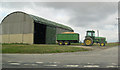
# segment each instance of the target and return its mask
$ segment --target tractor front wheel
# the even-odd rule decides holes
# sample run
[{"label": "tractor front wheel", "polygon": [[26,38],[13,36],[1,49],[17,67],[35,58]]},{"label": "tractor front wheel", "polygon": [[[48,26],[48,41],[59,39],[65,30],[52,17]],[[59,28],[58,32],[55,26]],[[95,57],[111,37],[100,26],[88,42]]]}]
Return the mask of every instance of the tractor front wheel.
[{"label": "tractor front wheel", "polygon": [[93,40],[90,38],[88,38],[84,40],[84,44],[87,46],[89,46],[93,45]]},{"label": "tractor front wheel", "polygon": [[105,43],[100,43],[100,46],[105,46]]}]

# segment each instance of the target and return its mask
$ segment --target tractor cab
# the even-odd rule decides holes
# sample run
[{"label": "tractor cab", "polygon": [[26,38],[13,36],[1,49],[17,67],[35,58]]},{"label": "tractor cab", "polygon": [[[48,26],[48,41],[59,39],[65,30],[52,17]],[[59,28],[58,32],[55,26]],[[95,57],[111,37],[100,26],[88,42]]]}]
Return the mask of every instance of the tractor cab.
[{"label": "tractor cab", "polygon": [[95,39],[95,31],[91,30],[93,31],[87,31],[85,38],[90,38]]}]

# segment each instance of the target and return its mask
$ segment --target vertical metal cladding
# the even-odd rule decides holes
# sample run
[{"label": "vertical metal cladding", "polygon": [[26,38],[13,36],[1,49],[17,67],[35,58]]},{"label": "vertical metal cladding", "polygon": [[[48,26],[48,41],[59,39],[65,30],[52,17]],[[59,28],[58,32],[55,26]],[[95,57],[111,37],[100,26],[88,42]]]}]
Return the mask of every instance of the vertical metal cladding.
[{"label": "vertical metal cladding", "polygon": [[[0,23],[0,43],[3,43],[2,42],[2,25]],[[0,45],[1,47],[1,44]]]},{"label": "vertical metal cladding", "polygon": [[[33,41],[32,42],[33,37],[32,39],[33,29],[33,22],[32,18],[28,15],[24,13],[20,12],[16,12],[9,14],[4,20],[3,18],[2,25],[2,33],[3,43],[30,43],[30,45]],[[32,34],[30,35],[28,37],[28,34]],[[27,33],[27,37],[26,35]],[[27,39],[29,40],[26,40]]]},{"label": "vertical metal cladding", "polygon": [[0,35],[2,35],[2,25],[0,23]]},{"label": "vertical metal cladding", "polygon": [[24,13],[23,13],[18,12],[14,13],[10,15],[7,16],[9,17],[6,17],[2,23],[2,25],[3,29],[2,27],[3,34],[20,34],[33,33],[33,22],[32,18],[28,15],[27,15]]},{"label": "vertical metal cladding", "polygon": [[46,31],[46,44],[52,44],[56,43],[56,27],[51,26],[47,26]]}]

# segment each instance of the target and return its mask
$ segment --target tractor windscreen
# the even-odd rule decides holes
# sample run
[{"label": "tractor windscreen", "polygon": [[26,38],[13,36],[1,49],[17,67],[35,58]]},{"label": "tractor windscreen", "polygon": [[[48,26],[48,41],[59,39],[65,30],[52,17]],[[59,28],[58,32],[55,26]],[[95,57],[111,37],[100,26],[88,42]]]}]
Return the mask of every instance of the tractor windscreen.
[{"label": "tractor windscreen", "polygon": [[93,36],[95,36],[95,33],[93,33]]},{"label": "tractor windscreen", "polygon": [[93,32],[87,32],[87,36],[95,36],[95,33]]},{"label": "tractor windscreen", "polygon": [[88,31],[87,36],[92,36],[91,32],[89,32]]}]

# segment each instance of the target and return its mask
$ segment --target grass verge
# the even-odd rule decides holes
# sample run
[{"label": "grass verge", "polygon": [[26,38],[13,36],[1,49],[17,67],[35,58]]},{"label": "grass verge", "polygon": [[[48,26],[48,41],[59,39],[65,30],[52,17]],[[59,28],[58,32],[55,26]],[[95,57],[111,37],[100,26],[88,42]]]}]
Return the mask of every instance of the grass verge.
[{"label": "grass verge", "polygon": [[92,49],[90,49],[79,47],[66,46],[52,45],[35,45],[21,44],[2,44],[2,53],[41,53],[39,54],[46,53],[56,53],[69,52],[73,52],[84,51],[88,51]]}]

